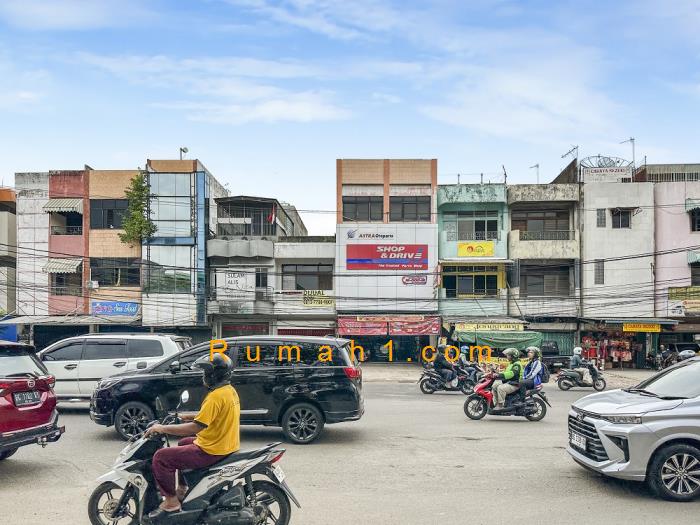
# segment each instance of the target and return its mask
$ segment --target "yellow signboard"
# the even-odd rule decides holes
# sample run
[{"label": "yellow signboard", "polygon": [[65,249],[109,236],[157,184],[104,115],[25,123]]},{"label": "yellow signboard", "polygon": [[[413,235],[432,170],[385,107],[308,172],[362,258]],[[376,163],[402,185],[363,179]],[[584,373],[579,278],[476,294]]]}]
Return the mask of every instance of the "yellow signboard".
[{"label": "yellow signboard", "polygon": [[682,301],[682,305],[684,308],[686,312],[695,313],[696,313],[700,312],[700,300],[695,299],[693,300],[686,300]]},{"label": "yellow signboard", "polygon": [[334,307],[335,303],[334,297],[325,296],[325,290],[303,290],[303,306],[308,307]]},{"label": "yellow signboard", "polygon": [[623,332],[652,332],[657,333],[661,331],[661,328],[660,324],[654,323],[623,323]]},{"label": "yellow signboard", "polygon": [[488,331],[521,331],[524,329],[522,323],[455,323],[455,330],[465,332]]},{"label": "yellow signboard", "polygon": [[668,296],[669,300],[676,300],[680,301],[687,300],[695,300],[700,299],[700,286],[692,286],[688,287],[668,287]]},{"label": "yellow signboard", "polygon": [[494,256],[494,248],[495,244],[494,241],[471,241],[467,242],[458,242],[458,257],[477,257]]}]

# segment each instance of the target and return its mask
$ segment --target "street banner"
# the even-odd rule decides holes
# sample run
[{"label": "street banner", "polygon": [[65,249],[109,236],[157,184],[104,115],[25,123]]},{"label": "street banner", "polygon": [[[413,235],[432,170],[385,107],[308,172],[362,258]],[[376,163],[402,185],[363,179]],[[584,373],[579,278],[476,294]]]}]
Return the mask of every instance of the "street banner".
[{"label": "street banner", "polygon": [[440,334],[440,317],[427,317],[423,320],[419,321],[393,321],[389,322],[389,335],[433,335]]},{"label": "street banner", "polygon": [[428,244],[359,244],[357,245],[347,245],[346,264],[348,270],[428,270]]},{"label": "street banner", "polygon": [[470,241],[468,242],[458,242],[458,257],[475,257],[494,256],[494,241]]}]

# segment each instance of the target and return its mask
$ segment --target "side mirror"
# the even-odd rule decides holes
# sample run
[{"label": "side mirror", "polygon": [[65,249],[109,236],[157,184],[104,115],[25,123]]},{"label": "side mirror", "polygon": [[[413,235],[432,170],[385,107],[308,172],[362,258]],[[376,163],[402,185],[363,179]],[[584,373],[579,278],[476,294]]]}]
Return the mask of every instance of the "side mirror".
[{"label": "side mirror", "polygon": [[180,399],[181,404],[187,404],[187,403],[189,400],[190,396],[188,390],[184,390],[181,394]]},{"label": "side mirror", "polygon": [[169,366],[169,371],[173,374],[174,374],[180,371],[180,365],[179,361],[175,360],[176,361],[171,362]]}]

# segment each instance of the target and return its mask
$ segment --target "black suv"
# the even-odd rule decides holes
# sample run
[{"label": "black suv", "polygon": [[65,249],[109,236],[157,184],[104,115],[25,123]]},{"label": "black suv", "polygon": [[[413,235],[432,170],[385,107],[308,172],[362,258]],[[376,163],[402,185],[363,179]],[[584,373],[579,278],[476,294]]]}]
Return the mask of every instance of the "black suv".
[{"label": "black suv", "polygon": [[[364,412],[361,370],[357,361],[349,352],[349,341],[335,338],[272,336],[245,336],[225,339],[227,346],[226,354],[232,359],[235,366],[231,382],[237,391],[241,402],[241,424],[252,425],[281,426],[287,438],[294,443],[305,444],[314,441],[320,434],[325,424],[359,420]],[[189,390],[190,400],[184,410],[198,410],[207,392],[202,383],[201,371],[192,367],[194,361],[210,353],[210,343],[203,343],[168,358],[144,370],[123,373],[101,380],[92,395],[89,415],[96,423],[107,426],[113,425],[120,436],[125,440],[144,429],[147,423],[156,418],[156,399],[160,399],[164,410],[174,410],[182,390]]]}]

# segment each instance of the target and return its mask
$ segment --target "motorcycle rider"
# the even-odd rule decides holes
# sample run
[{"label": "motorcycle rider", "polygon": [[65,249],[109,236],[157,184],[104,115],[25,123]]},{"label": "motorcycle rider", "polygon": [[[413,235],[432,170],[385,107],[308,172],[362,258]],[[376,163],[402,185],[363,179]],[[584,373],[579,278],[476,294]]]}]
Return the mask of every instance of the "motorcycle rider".
[{"label": "motorcycle rider", "polygon": [[449,361],[445,356],[447,348],[445,344],[440,344],[437,348],[436,356],[434,362],[434,370],[442,376],[445,383],[451,382],[457,375],[454,364]]},{"label": "motorcycle rider", "polygon": [[530,346],[526,350],[529,361],[525,367],[522,381],[520,384],[520,391],[519,393],[521,400],[524,400],[526,392],[527,391],[535,388],[543,382],[541,378],[543,370],[543,365],[540,359],[540,351],[538,347]]},{"label": "motorcycle rider", "polygon": [[164,499],[159,508],[149,514],[152,523],[167,522],[167,515],[180,511],[181,507],[180,501],[186,494],[187,488],[184,484],[184,479],[180,476],[180,485],[176,490],[176,471],[186,469],[201,469],[211,465],[240,449],[240,403],[237,393],[230,383],[232,363],[229,357],[221,353],[214,353],[211,357],[195,362],[194,366],[203,369],[203,383],[209,391],[198,413],[179,415],[184,423],[167,425],[155,424],[146,431],[145,436],[156,434],[165,434],[177,436],[197,436],[181,439],[176,447],[160,448],[153,457],[152,470],[156,483]]},{"label": "motorcycle rider", "polygon": [[579,374],[582,378],[582,382],[590,384],[592,383],[589,370],[581,356],[582,354],[582,348],[577,346],[573,350],[573,354],[570,360],[570,368]]},{"label": "motorcycle rider", "polygon": [[507,348],[503,353],[509,362],[504,372],[496,375],[497,379],[492,386],[494,409],[499,410],[503,409],[503,405],[508,394],[518,391],[522,373],[522,366],[518,360],[519,352],[516,348]]}]

